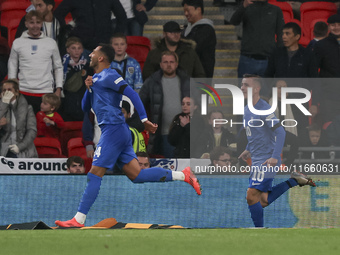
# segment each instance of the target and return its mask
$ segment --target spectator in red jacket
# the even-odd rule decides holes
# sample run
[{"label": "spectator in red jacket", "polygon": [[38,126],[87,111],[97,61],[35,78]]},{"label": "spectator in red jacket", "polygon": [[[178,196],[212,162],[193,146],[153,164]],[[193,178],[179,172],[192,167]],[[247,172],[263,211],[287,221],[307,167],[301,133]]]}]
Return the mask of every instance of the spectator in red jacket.
[{"label": "spectator in red jacket", "polygon": [[60,129],[64,126],[64,121],[60,115],[56,112],[60,105],[60,98],[51,92],[50,94],[46,94],[42,96],[41,110],[36,115],[37,123],[37,127],[38,131],[37,136],[59,138]]}]

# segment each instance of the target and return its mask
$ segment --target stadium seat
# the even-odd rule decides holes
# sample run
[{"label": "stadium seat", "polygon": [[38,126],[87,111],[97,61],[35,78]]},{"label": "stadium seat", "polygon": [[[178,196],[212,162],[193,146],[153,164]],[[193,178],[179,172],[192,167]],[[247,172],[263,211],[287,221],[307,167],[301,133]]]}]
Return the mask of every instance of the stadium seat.
[{"label": "stadium seat", "polygon": [[139,63],[142,70],[146,59],[148,54],[151,49],[151,44],[149,38],[141,36],[127,36],[127,42],[128,46],[126,51],[128,55],[136,59]]},{"label": "stadium seat", "polygon": [[6,1],[2,2],[0,6],[1,18],[1,25],[7,27],[12,20],[15,19],[20,21],[22,18],[26,13],[26,8],[30,5],[30,1],[21,0],[19,1]]},{"label": "stadium seat", "polygon": [[15,35],[20,22],[20,20],[18,19],[14,19],[12,20],[11,20],[7,27],[8,29],[8,43],[9,47],[12,47],[13,42],[15,39]]},{"label": "stadium seat", "polygon": [[84,160],[85,164],[85,170],[86,174],[90,170],[92,163],[92,158],[88,158],[86,152],[86,150],[82,142],[82,138],[78,137],[76,138],[71,138],[68,142],[68,157],[74,156],[78,156],[82,158]]},{"label": "stadium seat", "polygon": [[272,2],[268,2],[272,5],[278,6],[282,11],[285,23],[287,23],[291,21],[294,17],[293,15],[293,11],[291,5],[286,2],[282,2],[270,1]]},{"label": "stadium seat", "polygon": [[83,122],[81,121],[68,121],[70,122],[65,122],[65,124],[60,133],[60,138],[62,151],[64,155],[68,155],[67,149],[68,143],[68,142],[71,138],[75,138],[79,137],[82,138],[82,126]]},{"label": "stadium seat", "polygon": [[39,158],[47,158],[51,157],[56,158],[65,158],[65,155],[62,154],[61,146],[59,140],[55,138],[45,137],[36,137],[34,141],[35,146],[38,153]]},{"label": "stadium seat", "polygon": [[313,21],[313,20],[320,19],[328,19],[328,17],[337,13],[337,9],[335,4],[331,2],[306,2],[301,4],[300,10],[301,16],[302,30],[305,37],[312,39],[311,30],[310,32],[310,27]]}]

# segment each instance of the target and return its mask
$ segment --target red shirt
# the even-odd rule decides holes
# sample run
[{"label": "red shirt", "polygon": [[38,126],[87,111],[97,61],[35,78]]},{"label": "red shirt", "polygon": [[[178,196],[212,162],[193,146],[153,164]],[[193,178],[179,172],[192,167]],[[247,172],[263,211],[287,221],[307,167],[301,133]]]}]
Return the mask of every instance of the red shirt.
[{"label": "red shirt", "polygon": [[[37,124],[37,136],[50,137],[56,138],[59,139],[60,130],[64,125],[64,121],[60,115],[56,112],[52,113],[53,114],[47,115],[41,111],[40,111],[36,114]],[[46,124],[43,120],[46,117],[55,122],[55,125]]]}]

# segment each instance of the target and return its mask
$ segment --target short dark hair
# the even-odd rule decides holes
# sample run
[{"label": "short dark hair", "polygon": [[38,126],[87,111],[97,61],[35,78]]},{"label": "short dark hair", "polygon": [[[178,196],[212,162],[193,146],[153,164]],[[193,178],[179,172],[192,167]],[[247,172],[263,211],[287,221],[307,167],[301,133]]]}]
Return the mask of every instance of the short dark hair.
[{"label": "short dark hair", "polygon": [[229,149],[225,147],[221,146],[218,146],[214,148],[210,153],[210,158],[212,165],[214,160],[219,160],[219,157],[225,154],[231,155],[229,156],[232,157],[232,151]]},{"label": "short dark hair", "polygon": [[120,32],[113,34],[110,39],[110,43],[112,44],[112,40],[115,38],[120,38],[124,39],[127,44],[127,38],[125,34]]},{"label": "short dark hair", "polygon": [[131,111],[131,106],[129,102],[124,100],[122,102],[122,108],[126,110],[127,113],[130,113]]},{"label": "short dark hair", "polygon": [[108,62],[110,63],[114,60],[115,54],[115,52],[112,46],[108,44],[99,44],[100,48],[101,46],[100,50],[107,58]]},{"label": "short dark hair", "polygon": [[67,40],[65,45],[66,47],[67,48],[74,44],[78,43],[82,45],[83,46],[81,39],[77,37],[73,36],[71,38],[70,36]]},{"label": "short dark hair", "polygon": [[283,27],[283,29],[288,29],[292,28],[294,35],[300,35],[301,37],[301,28],[297,23],[293,22],[290,22],[286,23]]},{"label": "short dark hair", "polygon": [[81,157],[77,156],[72,156],[68,158],[66,162],[67,166],[67,168],[70,168],[72,163],[74,162],[82,165],[83,167],[84,165],[85,164],[83,159]]},{"label": "short dark hair", "polygon": [[201,13],[204,14],[204,5],[203,0],[183,0],[182,2],[182,6],[184,6],[186,4],[190,6],[194,6],[196,10],[199,6],[201,9]]},{"label": "short dark hair", "polygon": [[146,158],[150,159],[149,155],[145,152],[141,151],[137,151],[139,152],[136,152],[136,156],[139,157],[148,157]]},{"label": "short dark hair", "polygon": [[256,82],[262,87],[262,80],[261,76],[260,76],[256,74],[243,74],[243,78],[251,78]]},{"label": "short dark hair", "polygon": [[220,110],[216,110],[218,109],[214,110],[211,110],[208,114],[208,119],[210,119],[212,114],[215,113],[220,113],[224,119],[224,115],[222,111]]},{"label": "short dark hair", "polygon": [[0,93],[1,93],[3,86],[5,83],[9,83],[13,85],[13,88],[15,91],[19,91],[19,83],[17,79],[7,79],[9,80],[5,80],[0,83]]},{"label": "short dark hair", "polygon": [[55,1],[53,0],[43,0],[43,2],[47,5],[52,5],[54,8],[55,4]]},{"label": "short dark hair", "polygon": [[321,131],[322,129],[320,125],[316,124],[313,124],[307,127],[308,132],[315,131]]},{"label": "short dark hair", "polygon": [[314,26],[313,31],[315,37],[326,37],[328,32],[328,27],[327,23],[326,23],[322,21],[318,21],[320,22],[316,22]]}]

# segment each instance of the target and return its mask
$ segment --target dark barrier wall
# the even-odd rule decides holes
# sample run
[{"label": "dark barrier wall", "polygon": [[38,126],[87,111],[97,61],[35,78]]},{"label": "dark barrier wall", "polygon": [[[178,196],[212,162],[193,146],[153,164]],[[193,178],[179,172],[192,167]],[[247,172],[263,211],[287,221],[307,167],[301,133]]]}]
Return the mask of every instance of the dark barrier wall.
[{"label": "dark barrier wall", "polygon": [[[113,217],[122,222],[169,224],[175,224],[193,228],[226,228],[253,227],[245,198],[248,178],[201,178],[203,192],[202,196],[197,196],[194,190],[185,182],[133,184],[124,176],[104,176],[99,196],[88,216],[86,226],[92,225],[103,219]],[[0,225],[37,221],[42,221],[53,227],[55,219],[66,220],[71,219],[77,211],[79,201],[86,184],[86,176],[50,175],[1,175],[0,180]],[[331,178],[317,182],[318,188],[304,187],[295,187],[281,197],[265,210],[265,227],[319,227],[340,226],[339,221],[336,216],[340,212],[339,208],[340,184],[339,178]],[[275,179],[276,184],[286,179],[282,177]]]}]

